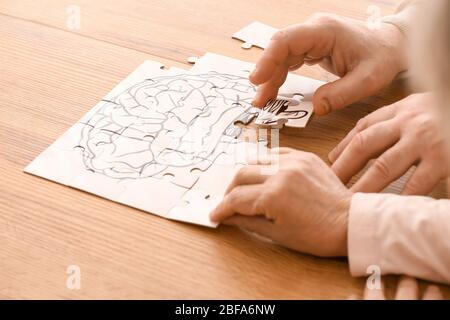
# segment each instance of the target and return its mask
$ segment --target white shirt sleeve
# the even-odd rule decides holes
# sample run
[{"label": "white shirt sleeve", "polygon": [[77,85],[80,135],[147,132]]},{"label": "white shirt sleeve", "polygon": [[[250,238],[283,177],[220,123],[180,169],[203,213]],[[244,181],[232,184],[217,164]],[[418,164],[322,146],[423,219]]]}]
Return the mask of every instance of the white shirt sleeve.
[{"label": "white shirt sleeve", "polygon": [[403,1],[397,10],[396,14],[386,16],[381,18],[381,22],[392,24],[399,28],[403,33],[404,35],[408,35],[410,31],[411,24],[413,23],[415,14],[416,14],[417,10],[420,10],[420,5],[423,4],[423,0],[418,0],[414,1]]}]

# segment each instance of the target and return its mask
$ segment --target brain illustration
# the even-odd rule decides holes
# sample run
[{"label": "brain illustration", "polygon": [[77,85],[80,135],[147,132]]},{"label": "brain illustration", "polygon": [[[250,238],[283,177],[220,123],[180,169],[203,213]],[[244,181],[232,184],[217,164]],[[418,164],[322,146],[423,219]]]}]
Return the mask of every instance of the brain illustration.
[{"label": "brain illustration", "polygon": [[255,89],[246,78],[233,75],[212,72],[204,74],[185,74],[158,76],[133,85],[113,98],[102,100],[93,113],[82,123],[81,135],[77,147],[81,151],[84,164],[88,170],[115,178],[142,178],[154,176],[163,173],[169,167],[189,167],[213,157],[219,144],[230,139],[228,134],[233,128],[236,117],[243,114],[250,108]]}]

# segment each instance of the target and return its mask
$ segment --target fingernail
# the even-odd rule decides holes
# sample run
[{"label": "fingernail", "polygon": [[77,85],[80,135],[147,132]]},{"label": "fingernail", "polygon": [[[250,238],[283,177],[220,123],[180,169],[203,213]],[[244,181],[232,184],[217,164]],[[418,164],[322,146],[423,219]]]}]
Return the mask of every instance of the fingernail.
[{"label": "fingernail", "polygon": [[211,221],[214,222],[220,222],[217,220],[216,213],[216,209],[215,209],[211,211],[209,216]]},{"label": "fingernail", "polygon": [[256,74],[258,69],[256,65],[253,70],[250,74],[249,76],[250,82],[251,80],[251,79],[255,77]]},{"label": "fingernail", "polygon": [[327,99],[323,99],[319,104],[317,107],[316,113],[319,115],[324,115],[328,114],[331,110],[331,109],[330,105]]},{"label": "fingernail", "polygon": [[336,152],[336,148],[335,148],[328,154],[328,158],[331,163],[334,163],[336,159],[336,155],[335,157]]},{"label": "fingernail", "polygon": [[253,107],[261,109],[263,107],[257,102],[260,100],[260,96],[259,92],[257,92],[253,100],[252,101],[252,105]]},{"label": "fingernail", "polygon": [[254,99],[252,102],[252,106],[256,108],[259,108],[256,102],[258,100]]}]

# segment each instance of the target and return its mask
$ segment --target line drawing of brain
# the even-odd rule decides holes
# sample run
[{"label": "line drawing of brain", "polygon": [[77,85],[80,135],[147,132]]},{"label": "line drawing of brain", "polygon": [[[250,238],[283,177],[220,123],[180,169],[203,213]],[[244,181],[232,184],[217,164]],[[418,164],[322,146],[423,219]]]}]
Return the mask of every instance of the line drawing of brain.
[{"label": "line drawing of brain", "polygon": [[245,77],[215,72],[200,74],[183,74],[156,76],[135,84],[111,99],[101,101],[96,110],[86,121],[79,122],[82,126],[77,147],[81,151],[83,162],[87,170],[118,179],[137,179],[158,176],[170,167],[189,168],[203,161],[214,161],[217,147],[220,143],[233,143],[238,128],[234,126],[236,118],[250,110],[252,100],[256,91],[254,86]]}]

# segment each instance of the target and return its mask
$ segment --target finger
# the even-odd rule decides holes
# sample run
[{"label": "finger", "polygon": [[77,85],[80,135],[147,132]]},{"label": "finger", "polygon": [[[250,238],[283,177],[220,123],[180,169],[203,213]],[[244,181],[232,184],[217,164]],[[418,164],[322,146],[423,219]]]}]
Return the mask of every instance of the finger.
[{"label": "finger", "polygon": [[267,175],[261,175],[262,166],[254,165],[248,165],[243,167],[237,172],[232,181],[225,191],[225,195],[229,193],[233,189],[237,186],[242,185],[259,184],[265,182],[268,177]]},{"label": "finger", "polygon": [[278,91],[281,86],[285,81],[287,77],[288,71],[288,65],[281,65],[276,68],[274,73],[270,80],[263,84],[258,87],[257,92],[252,103],[254,107],[261,108],[265,106],[267,102],[271,99],[275,99],[277,97]]},{"label": "finger", "polygon": [[219,222],[235,214],[248,215],[258,215],[264,213],[264,208],[259,206],[259,198],[263,191],[263,186],[255,184],[251,185],[236,186],[231,192],[227,194],[218,206],[211,212],[210,217],[212,221]]},{"label": "finger", "polygon": [[398,300],[416,300],[418,299],[419,289],[417,281],[413,278],[407,276],[403,276],[399,278],[395,299]]},{"label": "finger", "polygon": [[286,30],[280,30],[273,36],[269,44],[263,52],[261,57],[256,64],[254,69],[250,75],[249,80],[255,85],[260,85],[270,80],[277,69],[282,65],[286,65],[286,61],[289,55],[289,48],[287,40]]},{"label": "finger", "polygon": [[290,71],[294,71],[298,69],[303,66],[304,63],[303,62],[301,63],[295,64],[288,67],[289,72]]},{"label": "finger", "polygon": [[300,68],[304,63],[304,55],[300,55],[302,56],[289,56],[286,63],[289,69],[289,71],[293,71]]},{"label": "finger", "polygon": [[385,86],[386,82],[381,82],[373,75],[372,71],[362,67],[357,67],[357,68],[349,72],[344,76],[336,81],[325,84],[318,89],[314,95],[313,100],[314,109],[317,115],[324,115],[328,113],[342,108],[372,95]]},{"label": "finger", "polygon": [[329,159],[333,164],[342,152],[352,140],[355,135],[377,123],[391,119],[395,116],[398,104],[393,104],[388,106],[381,108],[375,111],[363,118],[359,120],[355,127],[350,131],[347,135],[328,155]]},{"label": "finger", "polygon": [[272,148],[271,151],[272,154],[279,154],[279,155],[292,153],[293,152],[296,150],[291,148],[285,147],[278,147],[276,148]]},{"label": "finger", "polygon": [[428,195],[440,181],[442,178],[441,171],[432,163],[428,163],[427,160],[423,160],[418,166],[412,175],[408,180],[401,194],[408,195]]},{"label": "finger", "polygon": [[278,162],[278,158],[271,154],[251,154],[253,155],[249,155],[246,160],[248,165],[268,165],[273,164]]},{"label": "finger", "polygon": [[262,56],[257,63],[249,78],[252,83],[260,86],[254,100],[253,106],[261,108],[266,104],[268,100],[276,97],[279,88],[285,81],[290,66],[298,67],[302,65],[305,53],[309,52],[316,58],[328,56],[332,46],[334,38],[334,34],[329,29],[330,26],[316,23],[304,23],[290,26],[276,33],[267,47],[264,51]]},{"label": "finger", "polygon": [[382,190],[405,173],[416,161],[418,157],[417,152],[414,148],[413,144],[406,140],[401,139],[398,143],[384,153],[372,163],[370,167],[356,183],[351,189],[355,192],[378,192]]},{"label": "finger", "polygon": [[306,60],[305,58],[304,64],[309,65],[307,66],[312,66],[318,64],[320,64],[323,60],[323,58],[319,58],[315,59],[310,59]]},{"label": "finger", "polygon": [[384,282],[385,281],[381,280],[381,286],[379,289],[375,288],[370,288],[370,287],[366,285],[364,291],[364,300],[385,300],[386,298],[384,292]]},{"label": "finger", "polygon": [[274,223],[268,220],[263,217],[251,217],[239,215],[235,215],[224,220],[224,224],[236,226],[249,231],[268,238],[273,239],[275,232],[275,227]]},{"label": "finger", "polygon": [[426,288],[426,289],[423,296],[423,300],[442,300],[444,299],[441,291],[440,290],[438,286],[434,285],[431,285]]},{"label": "finger", "polygon": [[[273,35],[269,44],[263,52],[262,56],[256,64],[255,68],[250,76],[250,80],[254,85],[259,85],[269,81],[277,68],[282,65],[290,66],[289,63],[292,65],[300,63],[303,56],[318,42],[322,42],[323,34],[325,34],[329,38],[331,37],[324,32],[317,32],[317,28],[310,24],[296,24],[280,30]],[[301,57],[298,59],[292,57],[294,57]]]},{"label": "finger", "polygon": [[332,169],[341,180],[346,183],[356,174],[361,171],[370,160],[378,156],[397,142],[400,137],[400,131],[393,120],[378,123],[356,134],[341,154],[333,164]]},{"label": "finger", "polygon": [[337,73],[335,67],[331,58],[331,57],[327,56],[329,57],[325,57],[319,62],[319,66],[330,73],[336,75]]}]

